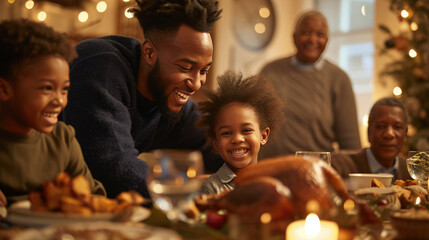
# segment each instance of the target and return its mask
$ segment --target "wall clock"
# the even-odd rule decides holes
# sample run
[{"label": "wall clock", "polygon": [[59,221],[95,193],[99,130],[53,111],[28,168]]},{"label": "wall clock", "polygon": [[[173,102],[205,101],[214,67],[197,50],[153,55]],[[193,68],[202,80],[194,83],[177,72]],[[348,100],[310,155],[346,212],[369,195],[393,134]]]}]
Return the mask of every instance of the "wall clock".
[{"label": "wall clock", "polygon": [[232,25],[233,31],[239,43],[251,50],[260,50],[267,46],[273,37],[275,28],[275,17],[274,8],[271,0],[233,0],[233,18]]}]

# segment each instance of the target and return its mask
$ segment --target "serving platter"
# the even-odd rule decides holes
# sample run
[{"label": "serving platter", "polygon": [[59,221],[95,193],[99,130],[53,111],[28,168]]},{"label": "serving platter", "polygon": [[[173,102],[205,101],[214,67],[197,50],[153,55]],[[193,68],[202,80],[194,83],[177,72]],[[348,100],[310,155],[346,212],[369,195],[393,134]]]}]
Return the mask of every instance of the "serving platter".
[{"label": "serving platter", "polygon": [[150,226],[140,223],[123,223],[105,222],[94,222],[90,224],[86,223],[76,223],[64,225],[52,226],[42,228],[25,230],[12,239],[15,240],[44,240],[67,239],[89,239],[94,240],[117,239],[128,239],[151,240],[181,240],[180,236],[172,230],[163,228]]},{"label": "serving platter", "polygon": [[37,227],[53,225],[60,225],[73,223],[92,222],[101,221],[120,222],[122,221],[139,222],[144,220],[150,216],[150,210],[139,206],[123,212],[115,214],[116,213],[95,213],[88,216],[73,214],[67,214],[59,212],[35,212],[30,210],[31,203],[27,200],[13,203],[7,210],[6,220],[12,224],[22,226]]}]

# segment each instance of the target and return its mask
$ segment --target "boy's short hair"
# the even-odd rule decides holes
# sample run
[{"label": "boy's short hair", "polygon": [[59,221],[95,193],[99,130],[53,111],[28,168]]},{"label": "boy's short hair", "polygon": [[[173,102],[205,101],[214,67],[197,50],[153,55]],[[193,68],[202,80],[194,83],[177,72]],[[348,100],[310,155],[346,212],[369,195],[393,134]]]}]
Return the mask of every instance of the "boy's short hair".
[{"label": "boy's short hair", "polygon": [[0,77],[4,78],[10,81],[14,78],[21,67],[39,58],[47,56],[58,56],[63,58],[70,63],[77,55],[76,51],[64,34],[59,33],[44,24],[25,19],[21,19],[19,20],[5,20],[0,23]]},{"label": "boy's short hair", "polygon": [[283,103],[277,95],[274,90],[264,77],[257,75],[246,78],[243,79],[242,74],[230,70],[217,78],[219,87],[216,92],[208,90],[207,94],[208,100],[200,103],[199,106],[202,116],[198,122],[198,126],[204,128],[208,137],[213,138],[215,135],[215,131],[214,127],[216,119],[222,107],[233,102],[238,102],[244,104],[253,108],[259,120],[260,129],[270,128],[271,132],[275,131],[283,121],[284,117],[282,109]]},{"label": "boy's short hair", "polygon": [[179,29],[180,25],[185,24],[200,32],[210,32],[213,26],[214,22],[218,20],[222,11],[218,9],[218,0],[136,0],[137,6],[129,10],[138,20],[143,30],[145,38],[153,40],[151,35],[163,32],[171,32],[175,33]]}]

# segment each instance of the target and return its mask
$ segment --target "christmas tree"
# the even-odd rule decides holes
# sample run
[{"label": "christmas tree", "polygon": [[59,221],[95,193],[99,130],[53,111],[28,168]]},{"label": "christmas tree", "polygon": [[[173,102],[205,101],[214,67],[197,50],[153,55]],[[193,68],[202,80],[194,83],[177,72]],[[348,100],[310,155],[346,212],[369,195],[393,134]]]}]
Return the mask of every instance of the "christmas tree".
[{"label": "christmas tree", "polygon": [[429,150],[429,45],[429,0],[390,0],[390,10],[395,14],[397,14],[400,21],[400,29],[402,29],[398,35],[393,35],[389,28],[384,25],[379,26],[381,30],[388,34],[388,38],[385,42],[384,48],[380,54],[388,54],[392,51],[398,51],[401,57],[389,63],[381,73],[381,77],[388,75],[392,77],[397,83],[402,93],[398,94],[408,110],[409,132],[407,140],[407,144],[410,150]]}]

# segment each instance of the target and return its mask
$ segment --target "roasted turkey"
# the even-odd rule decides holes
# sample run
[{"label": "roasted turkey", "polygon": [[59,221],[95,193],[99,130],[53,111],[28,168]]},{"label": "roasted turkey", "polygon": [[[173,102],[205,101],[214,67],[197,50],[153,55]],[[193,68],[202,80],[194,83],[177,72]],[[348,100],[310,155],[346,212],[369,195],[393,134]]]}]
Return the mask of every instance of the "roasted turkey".
[{"label": "roasted turkey", "polygon": [[318,159],[307,159],[295,156],[288,155],[275,158],[267,159],[241,170],[237,175],[235,182],[236,186],[234,190],[217,196],[201,197],[196,199],[196,203],[200,210],[204,210],[204,208],[211,208],[216,210],[223,209],[235,214],[253,219],[257,219],[262,213],[267,212],[271,214],[273,220],[286,219],[292,219],[295,217],[301,217],[307,214],[307,204],[311,199],[318,203],[318,207],[325,210],[329,209],[333,206],[332,199],[333,195],[342,200],[348,199],[348,194],[346,186],[338,173],[323,161]]},{"label": "roasted turkey", "polygon": [[349,195],[345,184],[339,174],[324,161],[316,158],[310,159],[289,155],[263,160],[256,164],[241,170],[234,181],[236,185],[234,190],[214,195],[200,195],[194,201],[201,212],[207,209],[218,210],[222,209],[234,214],[247,221],[258,221],[263,213],[270,213],[272,220],[273,231],[284,231],[286,225],[297,218],[303,218],[309,213],[308,202],[317,203],[317,208],[310,211],[318,211],[321,217],[329,217],[330,210],[338,210],[344,201],[351,198],[355,201],[360,212],[361,222],[377,224],[381,223],[369,206],[364,202]]},{"label": "roasted turkey", "polygon": [[277,179],[270,177],[262,176],[246,181],[232,191],[217,200],[215,205],[217,209],[225,209],[238,215],[247,217],[249,221],[258,221],[260,216],[264,213],[269,213],[273,220],[279,220],[294,214],[294,207],[291,198],[291,191]]},{"label": "roasted turkey", "polygon": [[307,203],[311,200],[316,200],[321,209],[331,208],[333,204],[331,200],[332,190],[343,200],[348,199],[348,194],[346,186],[340,176],[336,171],[323,161],[318,159],[307,159],[295,156],[282,156],[277,158],[267,159],[256,164],[248,167],[239,172],[235,181],[237,188],[250,181],[255,181],[256,177],[269,176],[279,180],[284,186],[288,187],[291,193],[291,200],[294,206],[295,214],[301,215],[306,213]]}]

